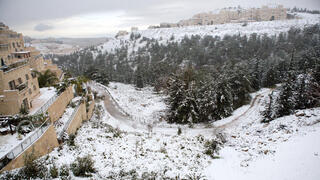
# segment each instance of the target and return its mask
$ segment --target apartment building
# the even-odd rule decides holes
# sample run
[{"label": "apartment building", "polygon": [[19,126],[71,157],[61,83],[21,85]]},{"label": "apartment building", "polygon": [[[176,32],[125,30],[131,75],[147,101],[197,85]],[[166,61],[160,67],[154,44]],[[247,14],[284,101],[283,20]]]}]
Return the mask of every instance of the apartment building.
[{"label": "apartment building", "polygon": [[287,18],[287,10],[281,5],[276,6],[262,6],[261,8],[257,8],[243,9],[239,7],[231,8],[226,8],[212,12],[205,13],[201,13],[194,15],[191,19],[182,20],[177,23],[161,23],[160,26],[161,28],[176,27],[190,26],[199,25],[211,25],[215,24],[234,23],[246,22],[261,21],[279,20],[283,20]]},{"label": "apartment building", "polygon": [[29,109],[32,108],[32,100],[40,93],[38,81],[36,74],[32,71],[37,71],[41,72],[45,71],[49,69],[56,73],[57,77],[61,77],[63,73],[57,66],[52,64],[50,60],[48,61],[44,60],[39,51],[32,47],[25,47],[23,38],[23,34],[10,30],[8,26],[7,26],[0,22],[0,114],[5,115],[11,115],[19,113],[21,108]]}]

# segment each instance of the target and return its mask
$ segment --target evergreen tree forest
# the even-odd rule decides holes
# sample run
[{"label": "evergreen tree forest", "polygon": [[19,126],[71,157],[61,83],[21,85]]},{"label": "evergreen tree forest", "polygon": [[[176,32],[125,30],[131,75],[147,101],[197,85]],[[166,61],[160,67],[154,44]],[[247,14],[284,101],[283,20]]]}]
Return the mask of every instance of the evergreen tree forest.
[{"label": "evergreen tree forest", "polygon": [[276,118],[293,113],[297,109],[312,108],[320,105],[320,24],[301,29],[291,28],[288,32],[275,35],[265,35],[252,34],[248,36],[239,34],[231,36],[227,35],[223,37],[213,36],[206,36],[202,37],[198,35],[186,36],[180,41],[176,42],[173,34],[164,44],[154,39],[147,38],[140,35],[131,35],[129,40],[136,44],[146,44],[139,47],[137,51],[129,51],[128,44],[124,42],[122,47],[115,49],[111,52],[102,52],[95,47],[88,48],[69,55],[52,55],[60,66],[74,75],[83,75],[106,85],[111,81],[134,84],[139,88],[149,85],[154,86],[155,90],[168,94],[167,102],[169,106],[167,120],[172,123],[193,123],[215,121],[228,116],[237,108],[250,102],[250,93],[265,87],[274,88],[279,85],[270,96],[270,101],[266,106],[266,110],[262,113],[265,118],[264,122],[268,122]]}]

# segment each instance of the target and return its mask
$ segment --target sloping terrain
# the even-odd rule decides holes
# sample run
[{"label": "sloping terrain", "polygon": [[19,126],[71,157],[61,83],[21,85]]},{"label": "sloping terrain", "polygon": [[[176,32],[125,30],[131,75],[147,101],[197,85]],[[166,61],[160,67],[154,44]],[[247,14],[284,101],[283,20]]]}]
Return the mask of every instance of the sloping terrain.
[{"label": "sloping terrain", "polygon": [[314,14],[298,13],[297,16],[300,19],[284,20],[270,21],[256,22],[252,22],[245,25],[242,23],[232,23],[215,25],[201,26],[192,26],[177,28],[167,28],[153,29],[141,30],[133,33],[135,34],[139,34],[142,36],[138,39],[130,39],[131,34],[126,35],[111,39],[107,42],[97,48],[103,52],[113,52],[116,48],[120,48],[125,45],[128,46],[128,52],[137,51],[140,47],[144,47],[147,43],[142,39],[146,38],[158,40],[160,44],[165,43],[169,41],[175,41],[179,42],[186,36],[198,35],[202,37],[207,35],[216,36],[222,37],[226,35],[249,35],[253,33],[260,35],[267,34],[268,36],[277,35],[283,32],[287,32],[291,27],[302,28],[306,26],[315,24],[319,23],[320,19],[320,15]]},{"label": "sloping terrain", "polygon": [[[72,163],[76,157],[88,155],[92,156],[97,173],[93,174],[95,179],[130,179],[135,176],[139,177],[155,175],[158,180],[165,177],[174,178],[183,178],[199,176],[203,179],[268,179],[272,178],[281,179],[297,179],[304,177],[308,179],[313,179],[318,176],[317,168],[320,162],[319,155],[320,150],[319,143],[312,143],[320,133],[320,108],[296,111],[295,115],[279,118],[267,124],[261,122],[260,111],[264,109],[265,103],[269,93],[270,89],[264,89],[252,94],[252,103],[236,110],[232,116],[209,124],[201,124],[193,126],[168,124],[163,121],[158,121],[156,117],[152,118],[151,114],[162,114],[166,109],[165,105],[160,109],[155,109],[152,104],[162,104],[165,97],[153,94],[150,88],[136,89],[132,86],[119,83],[112,83],[109,87],[93,84],[93,88],[106,98],[99,102],[94,117],[80,128],[75,139],[75,146],[65,145],[51,153],[48,159],[48,163],[52,161],[59,166]],[[214,159],[204,153],[206,141],[214,138],[218,134],[222,134],[226,140],[218,155],[219,159]],[[155,96],[157,100],[152,103],[145,100]],[[270,168],[271,174],[264,171],[265,166]],[[281,169],[286,169],[287,173],[281,174]],[[182,133],[178,135],[178,127],[181,128]],[[108,91],[114,96],[112,98]]]}]

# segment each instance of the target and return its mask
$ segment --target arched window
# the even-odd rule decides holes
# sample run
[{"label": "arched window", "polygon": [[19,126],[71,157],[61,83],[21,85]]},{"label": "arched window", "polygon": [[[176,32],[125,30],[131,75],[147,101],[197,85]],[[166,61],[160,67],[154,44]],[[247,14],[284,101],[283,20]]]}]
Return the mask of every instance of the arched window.
[{"label": "arched window", "polygon": [[0,65],[3,66],[5,65],[3,58],[1,58],[1,64]]}]

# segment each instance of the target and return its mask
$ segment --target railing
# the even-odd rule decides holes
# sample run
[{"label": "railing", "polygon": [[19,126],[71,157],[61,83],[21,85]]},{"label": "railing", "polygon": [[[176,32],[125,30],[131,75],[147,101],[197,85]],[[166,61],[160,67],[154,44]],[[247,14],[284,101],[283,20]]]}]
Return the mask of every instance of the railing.
[{"label": "railing", "polygon": [[8,73],[12,71],[13,70],[26,66],[28,63],[28,58],[21,60],[9,65],[6,69],[3,69],[1,70],[5,72],[3,73]]},{"label": "railing", "polygon": [[60,139],[61,141],[64,134],[68,128],[71,122],[74,118],[80,107],[81,103],[80,103],[73,112],[72,114],[66,123],[66,125],[65,123],[63,129],[59,132],[58,137],[59,141]]},{"label": "railing", "polygon": [[62,81],[64,77],[64,73],[62,72],[59,78],[60,81]]},{"label": "railing", "polygon": [[48,109],[53,103],[57,98],[59,96],[56,94],[48,100],[42,107],[33,113],[30,114],[32,115],[41,114],[45,114],[45,113]]},{"label": "railing", "polygon": [[1,169],[6,166],[9,162],[17,157],[28,148],[44,134],[49,127],[50,123],[51,123],[50,119],[47,119],[41,126],[34,131],[26,138],[16,146],[11,149],[10,151],[0,158],[0,169]]}]

